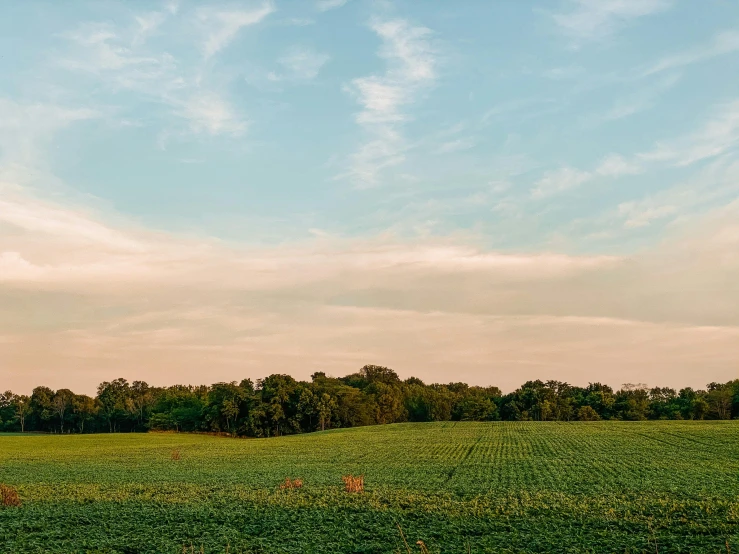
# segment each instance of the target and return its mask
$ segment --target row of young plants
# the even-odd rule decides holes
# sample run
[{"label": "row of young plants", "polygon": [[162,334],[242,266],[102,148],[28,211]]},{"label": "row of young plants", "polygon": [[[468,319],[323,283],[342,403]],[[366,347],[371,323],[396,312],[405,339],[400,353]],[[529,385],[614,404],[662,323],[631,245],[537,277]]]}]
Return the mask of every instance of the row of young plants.
[{"label": "row of young plants", "polygon": [[[160,433],[0,437],[0,481],[16,487],[23,505],[0,510],[0,552],[180,552],[183,544],[203,545],[206,552],[265,552],[404,552],[396,524],[401,526],[411,546],[422,539],[431,552],[485,552],[655,552],[697,552],[739,552],[739,499],[736,495],[736,476],[739,469],[739,426],[735,421],[659,422],[612,422],[578,425],[507,422],[486,425],[451,422],[368,427],[269,440],[224,440],[200,434]],[[362,494],[348,493],[342,475],[364,476]]]},{"label": "row of young plants", "polygon": [[705,390],[680,389],[627,384],[617,391],[606,385],[594,382],[583,388],[558,381],[529,381],[512,393],[503,395],[499,388],[470,386],[464,383],[426,384],[414,377],[402,381],[390,368],[369,365],[354,373],[338,379],[315,372],[310,382],[298,381],[287,375],[271,375],[254,383],[250,380],[202,386],[153,387],[144,382],[119,379],[101,384],[95,397],[75,393],[68,389],[53,390],[43,386],[36,387],[29,397],[8,392],[0,395],[0,431],[32,431],[68,433],[162,430],[219,432],[240,435],[262,437],[338,428],[411,421],[519,421],[523,420],[590,421],[602,419],[633,420],[660,419],[729,419],[739,416],[739,379],[725,383],[710,383]]}]

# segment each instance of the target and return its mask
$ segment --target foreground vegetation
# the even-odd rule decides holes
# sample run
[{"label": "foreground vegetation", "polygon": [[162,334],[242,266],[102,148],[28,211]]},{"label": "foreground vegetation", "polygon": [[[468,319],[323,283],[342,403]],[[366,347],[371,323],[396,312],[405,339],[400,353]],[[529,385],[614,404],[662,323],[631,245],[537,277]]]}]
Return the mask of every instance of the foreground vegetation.
[{"label": "foreground vegetation", "polygon": [[705,390],[682,389],[626,384],[618,392],[599,382],[580,387],[557,381],[528,381],[512,393],[503,395],[497,387],[477,387],[459,383],[428,385],[413,377],[402,381],[394,371],[386,367],[367,365],[356,373],[340,378],[329,377],[322,373],[313,374],[311,382],[299,382],[287,375],[272,375],[255,383],[250,380],[196,387],[190,386],[152,387],[141,381],[130,383],[123,379],[101,383],[96,397],[76,394],[67,389],[54,390],[37,386],[30,397],[9,392],[0,395],[0,431],[34,431],[68,433],[161,430],[222,432],[242,436],[267,437],[329,429],[403,422],[462,421],[568,421],[674,419],[729,419],[739,417],[739,379],[725,383],[709,383]]},{"label": "foreground vegetation", "polygon": [[[333,430],[321,433],[266,439],[237,440],[202,435],[167,433],[140,434],[0,436],[0,481],[16,489],[23,506],[0,508],[0,552],[173,552],[227,552],[407,552],[397,526],[401,527],[412,552],[420,552],[419,539],[433,552],[739,552],[739,421],[709,422],[577,422],[416,423]],[[364,492],[346,493],[343,475],[364,475]],[[300,488],[284,487],[286,478],[300,481]]]}]

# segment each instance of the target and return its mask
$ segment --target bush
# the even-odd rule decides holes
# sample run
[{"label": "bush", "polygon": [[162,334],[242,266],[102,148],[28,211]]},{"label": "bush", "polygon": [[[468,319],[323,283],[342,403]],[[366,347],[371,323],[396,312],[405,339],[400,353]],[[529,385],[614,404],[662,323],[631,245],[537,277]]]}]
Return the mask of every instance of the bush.
[{"label": "bush", "polygon": [[597,412],[590,406],[582,406],[577,413],[577,419],[581,421],[596,421],[601,419]]}]

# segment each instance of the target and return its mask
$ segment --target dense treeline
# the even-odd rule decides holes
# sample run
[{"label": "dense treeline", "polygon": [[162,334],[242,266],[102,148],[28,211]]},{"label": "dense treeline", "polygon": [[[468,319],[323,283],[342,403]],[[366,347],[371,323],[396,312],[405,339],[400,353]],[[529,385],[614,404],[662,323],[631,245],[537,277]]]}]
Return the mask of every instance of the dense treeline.
[{"label": "dense treeline", "polygon": [[617,391],[598,382],[581,388],[557,381],[529,381],[512,393],[503,395],[498,387],[480,387],[457,383],[425,385],[418,377],[401,380],[394,371],[385,367],[368,365],[356,373],[340,378],[329,377],[322,373],[314,373],[311,382],[298,381],[287,375],[272,375],[254,383],[250,380],[202,386],[151,387],[144,382],[120,379],[100,384],[96,397],[78,395],[67,389],[53,390],[43,386],[35,388],[30,397],[6,392],[0,395],[0,430],[69,433],[162,430],[219,432],[254,437],[265,437],[327,429],[411,421],[439,421],[546,420],[567,421],[673,419],[739,419],[739,379],[725,383],[710,383],[705,390],[658,388],[627,384]]}]

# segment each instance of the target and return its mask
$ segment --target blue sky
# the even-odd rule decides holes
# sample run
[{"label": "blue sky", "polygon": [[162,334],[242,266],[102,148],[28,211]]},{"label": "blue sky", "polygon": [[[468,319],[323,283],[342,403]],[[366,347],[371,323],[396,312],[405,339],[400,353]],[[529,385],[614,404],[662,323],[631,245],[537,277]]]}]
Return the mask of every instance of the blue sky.
[{"label": "blue sky", "polygon": [[[0,354],[14,386],[66,377],[86,388],[116,372],[167,382],[184,355],[191,362],[181,379],[201,383],[203,364],[212,365],[214,378],[233,379],[270,372],[269,367],[301,376],[318,367],[343,374],[366,362],[391,364],[401,373],[442,381],[460,373],[470,381],[508,386],[531,376],[620,382],[644,375],[659,382],[702,384],[695,371],[707,363],[716,379],[735,375],[739,364],[737,315],[725,303],[735,298],[739,120],[739,6],[731,1],[573,0],[534,2],[275,1],[271,2],[7,2],[0,25],[0,294],[8,309],[0,322]],[[438,352],[435,332],[451,341]],[[37,344],[55,345],[38,355]]]}]

